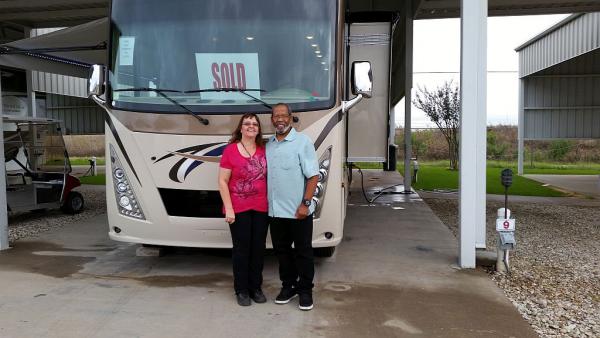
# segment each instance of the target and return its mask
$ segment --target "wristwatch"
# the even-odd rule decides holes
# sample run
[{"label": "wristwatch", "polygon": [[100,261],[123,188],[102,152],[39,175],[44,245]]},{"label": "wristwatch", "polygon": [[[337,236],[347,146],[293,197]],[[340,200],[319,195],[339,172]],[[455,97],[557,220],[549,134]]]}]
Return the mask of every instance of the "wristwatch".
[{"label": "wristwatch", "polygon": [[309,207],[311,206],[312,201],[309,199],[303,199],[302,202],[303,205]]}]

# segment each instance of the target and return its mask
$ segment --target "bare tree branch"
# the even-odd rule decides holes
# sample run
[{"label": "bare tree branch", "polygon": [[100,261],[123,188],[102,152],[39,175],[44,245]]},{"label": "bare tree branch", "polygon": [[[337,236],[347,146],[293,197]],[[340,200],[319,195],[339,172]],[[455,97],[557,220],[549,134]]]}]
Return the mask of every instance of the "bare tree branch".
[{"label": "bare tree branch", "polygon": [[458,168],[459,149],[458,142],[458,135],[460,124],[459,118],[460,116],[460,91],[458,86],[451,81],[447,81],[442,86],[430,91],[425,87],[419,87],[413,102],[416,107],[422,110],[439,129],[448,143],[449,147],[450,168],[454,170]]}]

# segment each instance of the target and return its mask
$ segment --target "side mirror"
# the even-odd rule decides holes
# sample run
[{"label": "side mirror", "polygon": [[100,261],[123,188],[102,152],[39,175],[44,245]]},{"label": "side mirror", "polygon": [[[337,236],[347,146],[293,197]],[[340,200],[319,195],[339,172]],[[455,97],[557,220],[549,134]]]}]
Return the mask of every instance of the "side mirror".
[{"label": "side mirror", "polygon": [[352,63],[351,75],[352,81],[351,85],[352,94],[357,95],[362,94],[363,97],[368,98],[372,97],[372,73],[371,66],[370,62],[366,61],[357,61]]},{"label": "side mirror", "polygon": [[93,96],[100,96],[104,94],[105,88],[105,80],[104,67],[101,65],[92,65],[89,72],[88,81],[88,97]]}]

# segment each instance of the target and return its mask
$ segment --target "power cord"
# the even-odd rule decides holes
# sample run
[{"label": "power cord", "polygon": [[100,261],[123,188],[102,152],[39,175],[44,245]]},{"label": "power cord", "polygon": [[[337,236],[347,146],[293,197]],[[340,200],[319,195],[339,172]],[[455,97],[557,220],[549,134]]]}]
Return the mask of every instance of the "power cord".
[{"label": "power cord", "polygon": [[90,164],[90,166],[86,172],[82,175],[80,176],[83,177],[88,176],[92,176],[94,167],[94,164],[92,160],[88,160]]},{"label": "power cord", "polygon": [[364,186],[364,175],[360,167],[353,163],[349,163],[351,168],[356,168],[359,172],[361,176],[361,188],[364,199],[370,204],[371,204],[376,200],[383,195],[384,195],[384,191],[393,188],[397,186],[403,185],[403,183],[395,184],[384,188],[378,191],[375,196],[371,199],[369,199],[366,193]]}]

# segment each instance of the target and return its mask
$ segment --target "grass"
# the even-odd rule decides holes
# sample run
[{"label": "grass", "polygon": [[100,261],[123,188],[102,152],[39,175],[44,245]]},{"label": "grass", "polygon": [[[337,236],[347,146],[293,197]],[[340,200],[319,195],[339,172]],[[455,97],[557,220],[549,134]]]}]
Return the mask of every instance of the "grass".
[{"label": "grass", "polygon": [[[431,162],[420,162],[420,168],[418,174],[418,181],[412,185],[416,189],[426,190],[430,191],[437,190],[453,190],[458,189],[459,172],[447,169],[448,161],[433,161]],[[541,185],[541,183],[516,175],[516,168],[512,168],[515,173],[512,186],[508,190],[509,195],[556,197],[568,196],[564,193]],[[488,161],[486,184],[486,189],[488,194],[504,194],[504,188],[500,182],[500,172],[507,166],[502,166],[497,163],[491,163]],[[381,163],[356,163],[360,168],[367,169],[382,169]],[[400,163],[397,168],[400,173],[404,174],[404,166]],[[549,173],[554,170],[561,170],[550,167],[546,169],[539,170],[547,170],[543,173]],[[575,169],[571,168],[571,172],[575,170],[583,171],[583,169]]]},{"label": "grass", "polygon": [[[92,157],[69,157],[71,165],[89,165],[89,159]],[[99,165],[105,165],[105,158],[103,157],[97,157],[96,164]]]},{"label": "grass", "polygon": [[87,176],[79,177],[80,180],[82,184],[101,185],[105,185],[106,183],[106,178],[104,174],[100,174],[96,176]]},{"label": "grass", "polygon": [[[534,162],[532,167],[530,162],[524,163],[524,174],[538,174],[561,175],[596,175],[600,174],[600,163],[574,163],[544,162]],[[510,168],[517,172],[517,164],[514,162],[487,160],[487,167]]]},{"label": "grass", "polygon": [[[459,172],[447,169],[445,167],[425,165],[421,164],[418,174],[418,181],[413,185],[415,189],[429,190],[430,191],[437,189],[458,189]],[[509,195],[537,196],[554,197],[567,196],[564,193],[544,186],[540,183],[521,176],[513,175],[513,185],[508,190]],[[503,168],[491,168],[487,167],[486,190],[488,194],[504,194],[504,188],[500,182],[500,174]]]}]

